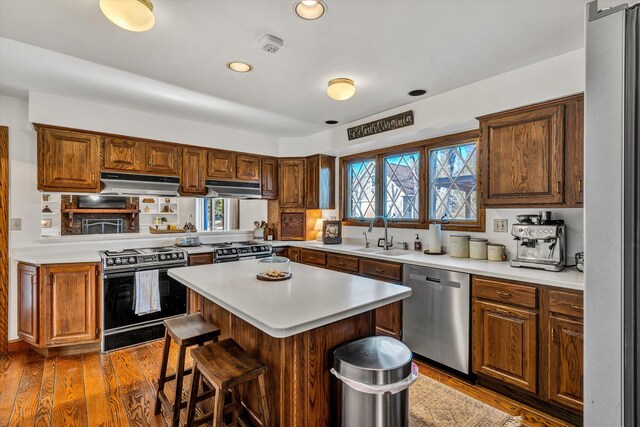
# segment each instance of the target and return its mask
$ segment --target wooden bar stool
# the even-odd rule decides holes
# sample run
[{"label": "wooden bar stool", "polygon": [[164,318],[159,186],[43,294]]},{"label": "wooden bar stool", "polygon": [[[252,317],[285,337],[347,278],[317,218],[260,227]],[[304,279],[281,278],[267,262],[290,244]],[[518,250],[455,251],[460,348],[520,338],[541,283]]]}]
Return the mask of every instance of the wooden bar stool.
[{"label": "wooden bar stool", "polygon": [[[155,406],[155,414],[159,415],[163,408],[171,421],[172,426],[179,426],[180,410],[187,406],[187,401],[182,399],[183,376],[191,373],[192,369],[184,369],[187,348],[196,345],[202,346],[209,341],[217,342],[220,334],[220,329],[204,320],[199,314],[192,314],[186,316],[165,320],[166,329],[162,360],[158,382]],[[179,347],[178,362],[175,373],[167,376],[166,373],[171,343],[172,339]],[[176,380],[174,403],[169,402],[164,390],[165,382]]]},{"label": "wooden bar stool", "polygon": [[[210,421],[213,415],[213,427],[225,427],[224,416],[231,414],[232,420],[231,425],[237,426],[242,404],[240,397],[239,386],[257,379],[262,413],[262,427],[269,427],[270,423],[264,375],[268,369],[267,365],[253,358],[232,339],[227,339],[194,349],[191,353],[193,360],[193,376],[187,411],[187,427],[196,426]],[[195,420],[195,404],[214,396],[214,407],[213,411]],[[203,394],[198,395],[199,384],[201,377],[213,386],[213,390],[205,390]],[[225,396],[230,394],[233,401],[225,406]]]}]

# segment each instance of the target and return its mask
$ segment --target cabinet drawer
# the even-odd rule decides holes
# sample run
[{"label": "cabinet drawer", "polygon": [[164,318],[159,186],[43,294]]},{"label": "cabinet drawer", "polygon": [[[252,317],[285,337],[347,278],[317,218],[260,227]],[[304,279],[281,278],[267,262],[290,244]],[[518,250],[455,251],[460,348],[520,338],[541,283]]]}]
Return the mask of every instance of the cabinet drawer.
[{"label": "cabinet drawer", "polygon": [[300,254],[301,259],[301,263],[319,266],[325,267],[326,263],[326,253],[323,252],[313,251],[305,249],[301,249]]},{"label": "cabinet drawer", "polygon": [[197,254],[189,255],[188,258],[188,265],[191,266],[201,265],[208,264],[212,264],[213,262],[213,253],[205,253],[203,254]]},{"label": "cabinet drawer", "polygon": [[381,278],[393,281],[400,281],[401,277],[402,265],[394,263],[384,262],[366,259],[361,259],[361,270],[362,274],[376,278]]},{"label": "cabinet drawer", "polygon": [[357,273],[359,270],[359,262],[358,258],[354,257],[337,255],[331,254],[327,254],[327,266],[344,271],[355,272]]},{"label": "cabinet drawer", "polygon": [[537,308],[537,288],[535,287],[504,282],[491,279],[474,277],[473,282],[473,295],[477,298],[505,303],[516,305],[529,308]]},{"label": "cabinet drawer", "polygon": [[549,290],[549,311],[553,313],[570,316],[572,317],[583,318],[583,295],[555,290]]}]

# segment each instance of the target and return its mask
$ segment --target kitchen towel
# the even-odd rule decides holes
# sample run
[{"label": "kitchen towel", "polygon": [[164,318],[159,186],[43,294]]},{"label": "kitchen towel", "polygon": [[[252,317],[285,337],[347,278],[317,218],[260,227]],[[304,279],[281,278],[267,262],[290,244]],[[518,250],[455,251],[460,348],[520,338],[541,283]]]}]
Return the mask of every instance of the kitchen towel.
[{"label": "kitchen towel", "polygon": [[146,271],[139,271],[135,273],[134,302],[134,311],[136,315],[143,315],[155,312],[160,311],[159,270],[148,270]]},{"label": "kitchen towel", "polygon": [[429,246],[428,251],[434,253],[441,253],[441,224],[430,224],[428,231]]}]

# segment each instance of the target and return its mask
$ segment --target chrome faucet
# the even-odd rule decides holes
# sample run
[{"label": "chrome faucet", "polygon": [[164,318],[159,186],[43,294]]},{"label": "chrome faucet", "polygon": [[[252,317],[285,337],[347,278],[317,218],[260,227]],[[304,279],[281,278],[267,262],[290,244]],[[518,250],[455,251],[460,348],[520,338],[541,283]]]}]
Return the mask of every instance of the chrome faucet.
[{"label": "chrome faucet", "polygon": [[370,244],[367,237],[367,233],[366,231],[364,232],[363,233],[365,240],[365,248],[369,248],[370,246]]},{"label": "chrome faucet", "polygon": [[370,221],[368,232],[372,232],[374,222],[378,218],[382,219],[384,223],[384,250],[386,250],[390,249],[393,245],[393,235],[389,241],[388,237],[388,221],[386,217],[382,216],[374,216]]}]

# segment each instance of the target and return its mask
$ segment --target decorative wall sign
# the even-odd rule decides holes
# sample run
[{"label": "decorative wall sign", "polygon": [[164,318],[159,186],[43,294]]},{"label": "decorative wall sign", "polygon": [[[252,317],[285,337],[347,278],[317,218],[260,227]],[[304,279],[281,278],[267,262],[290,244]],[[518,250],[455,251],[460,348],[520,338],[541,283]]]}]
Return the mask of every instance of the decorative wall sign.
[{"label": "decorative wall sign", "polygon": [[393,130],[412,125],[414,124],[414,118],[413,111],[411,110],[392,116],[384,118],[347,129],[348,139],[349,141],[373,135],[384,132]]}]

